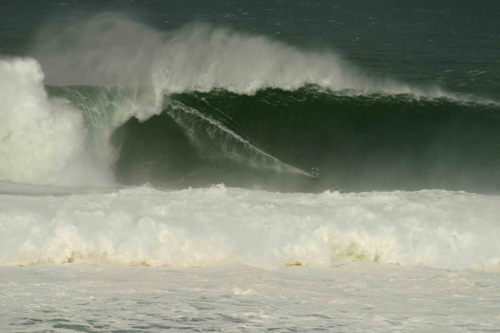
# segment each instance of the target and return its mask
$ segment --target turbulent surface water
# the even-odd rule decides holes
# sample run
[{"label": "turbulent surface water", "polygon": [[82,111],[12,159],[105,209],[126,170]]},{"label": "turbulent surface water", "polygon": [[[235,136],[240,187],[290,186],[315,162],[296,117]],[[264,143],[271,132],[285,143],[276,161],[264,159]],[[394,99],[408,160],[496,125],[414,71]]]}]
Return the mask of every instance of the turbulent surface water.
[{"label": "turbulent surface water", "polygon": [[[477,4],[425,1],[375,3],[371,1],[165,1],[127,2],[30,0],[0,3],[0,328],[4,332],[68,331],[101,332],[151,332],[171,330],[312,331],[496,331],[499,326],[500,208],[500,78],[498,5],[494,0]],[[310,176],[311,167],[319,167],[321,179]]]}]

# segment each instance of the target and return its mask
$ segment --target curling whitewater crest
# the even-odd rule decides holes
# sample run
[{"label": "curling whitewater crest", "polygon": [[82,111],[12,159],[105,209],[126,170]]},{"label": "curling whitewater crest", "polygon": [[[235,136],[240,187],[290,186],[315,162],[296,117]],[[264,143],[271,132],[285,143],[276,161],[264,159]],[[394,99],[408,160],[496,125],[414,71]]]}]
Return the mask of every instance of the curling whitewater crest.
[{"label": "curling whitewater crest", "polygon": [[0,59],[0,98],[2,102],[0,108],[0,180],[6,180],[19,182],[82,185],[94,184],[99,185],[110,184],[109,175],[105,164],[100,164],[98,159],[93,159],[85,148],[86,129],[84,128],[81,114],[64,100],[49,99],[43,85],[44,76],[39,64],[34,59]]},{"label": "curling whitewater crest", "polygon": [[499,198],[442,191],[400,192],[348,194],[326,192],[322,194],[284,194],[228,188],[221,185],[210,188],[163,192],[146,187],[129,189],[107,194],[86,194],[56,197],[52,196],[33,196],[29,197],[4,195],[0,197],[0,230],[4,241],[0,245],[0,265],[27,265],[45,263],[72,263],[191,267],[237,262],[264,268],[275,268],[288,265],[329,266],[346,261],[358,260],[409,265],[428,265],[442,267],[500,269],[500,251]]}]

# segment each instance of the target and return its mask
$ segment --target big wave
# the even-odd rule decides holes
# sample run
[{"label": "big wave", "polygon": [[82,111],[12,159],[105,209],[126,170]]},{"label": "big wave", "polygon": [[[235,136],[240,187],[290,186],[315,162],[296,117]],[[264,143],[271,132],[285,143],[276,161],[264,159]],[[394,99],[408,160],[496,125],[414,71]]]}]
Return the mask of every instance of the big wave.
[{"label": "big wave", "polygon": [[[3,162],[0,179],[17,182],[96,185],[114,183],[114,177],[110,171],[119,151],[109,145],[111,134],[131,118],[143,121],[164,112],[165,96],[190,91],[208,92],[220,88],[230,92],[253,95],[258,91],[269,88],[296,90],[309,84],[331,91],[342,92],[351,95],[375,93],[390,94],[407,94],[432,98],[444,96],[454,97],[437,87],[419,88],[384,78],[376,79],[369,77],[331,52],[309,52],[260,36],[254,36],[205,24],[193,24],[175,31],[159,32],[117,14],[102,14],[57,31],[48,28],[38,36],[41,43],[32,51],[35,59],[0,59],[4,73],[9,68],[16,68],[3,76],[2,95],[9,102],[0,107],[9,127],[0,143]],[[185,113],[196,114],[230,136],[229,141],[238,141],[248,153],[236,153],[244,163],[305,175],[305,171],[283,161],[238,132],[184,104],[184,113],[168,113],[179,122],[185,121]],[[66,87],[75,86],[102,87],[109,93],[90,94],[78,92],[76,99]],[[71,101],[71,105],[47,96],[43,83],[53,86],[51,93],[60,88],[56,97]],[[22,109],[27,103],[32,103],[31,113],[37,116],[24,117]],[[13,96],[12,90],[19,92]],[[225,155],[235,155],[234,151]]]}]

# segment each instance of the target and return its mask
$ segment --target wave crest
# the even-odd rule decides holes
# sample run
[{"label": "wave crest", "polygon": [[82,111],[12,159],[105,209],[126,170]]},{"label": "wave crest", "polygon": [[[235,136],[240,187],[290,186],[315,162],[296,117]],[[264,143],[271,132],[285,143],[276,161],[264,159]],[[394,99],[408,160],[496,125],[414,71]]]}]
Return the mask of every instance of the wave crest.
[{"label": "wave crest", "polygon": [[219,87],[236,93],[252,94],[261,89],[274,88],[292,90],[311,84],[336,91],[350,89],[358,92],[411,93],[416,95],[443,96],[440,88],[421,89],[387,79],[370,78],[359,70],[330,51],[315,52],[303,50],[263,36],[255,36],[203,23],[191,24],[177,30],[161,32],[131,20],[123,15],[106,13],[78,23],[66,29],[57,28],[58,34],[49,28],[40,38],[43,42],[36,48],[35,53],[47,74],[48,82],[55,85],[103,85],[137,87],[152,87],[160,100],[164,94],[196,90],[206,92]]}]

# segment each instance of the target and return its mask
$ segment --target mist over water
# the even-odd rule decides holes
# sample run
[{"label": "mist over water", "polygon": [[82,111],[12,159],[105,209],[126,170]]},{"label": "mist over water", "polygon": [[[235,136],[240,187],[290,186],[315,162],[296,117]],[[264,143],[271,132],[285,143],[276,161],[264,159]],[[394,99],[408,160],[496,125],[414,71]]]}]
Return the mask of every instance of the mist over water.
[{"label": "mist over water", "polygon": [[274,87],[292,91],[309,83],[333,90],[353,89],[359,92],[368,91],[383,91],[389,93],[409,93],[412,89],[404,84],[383,80],[370,80],[359,71],[330,52],[308,52],[263,36],[256,36],[204,23],[190,24],[182,28],[165,32],[159,32],[119,14],[101,14],[55,33],[60,27],[49,28],[41,33],[40,40],[44,41],[33,50],[47,74],[47,83],[53,85],[83,85],[141,87],[152,87],[161,99],[165,93],[178,93],[191,90],[208,92],[213,89],[220,88],[239,93],[251,94],[260,89]]}]

